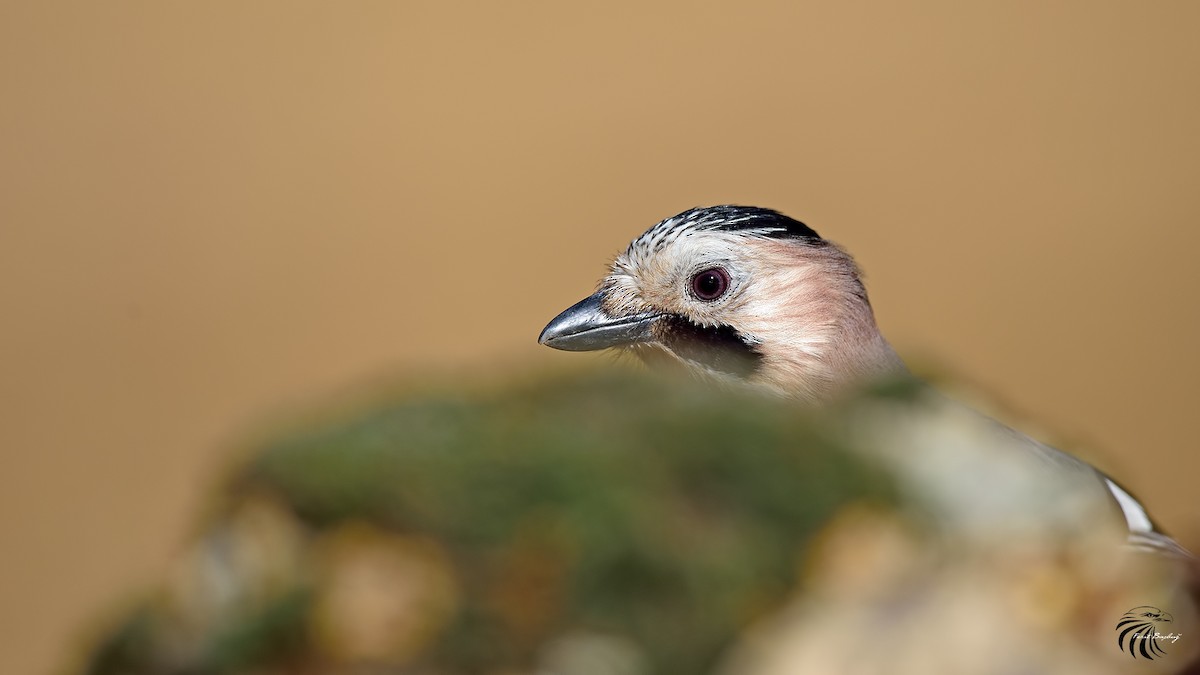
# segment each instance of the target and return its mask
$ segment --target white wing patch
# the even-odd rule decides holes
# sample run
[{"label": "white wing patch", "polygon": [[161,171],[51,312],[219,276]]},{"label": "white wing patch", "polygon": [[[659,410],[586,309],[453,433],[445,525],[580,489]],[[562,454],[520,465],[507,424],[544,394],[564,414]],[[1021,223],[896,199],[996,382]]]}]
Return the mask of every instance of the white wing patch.
[{"label": "white wing patch", "polygon": [[1121,488],[1110,479],[1104,478],[1110,493],[1114,496],[1124,515],[1130,532],[1154,532],[1154,528],[1146,511],[1137,500]]}]

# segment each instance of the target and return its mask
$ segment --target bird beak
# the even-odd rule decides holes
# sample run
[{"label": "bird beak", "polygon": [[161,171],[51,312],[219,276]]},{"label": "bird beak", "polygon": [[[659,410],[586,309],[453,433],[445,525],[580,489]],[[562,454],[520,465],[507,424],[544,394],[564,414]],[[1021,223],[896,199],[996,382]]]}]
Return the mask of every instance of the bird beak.
[{"label": "bird beak", "polygon": [[549,347],[569,351],[589,351],[648,342],[653,340],[652,327],[660,315],[647,313],[624,316],[612,316],[602,306],[603,290],[569,307],[552,320],[541,332],[538,342]]}]

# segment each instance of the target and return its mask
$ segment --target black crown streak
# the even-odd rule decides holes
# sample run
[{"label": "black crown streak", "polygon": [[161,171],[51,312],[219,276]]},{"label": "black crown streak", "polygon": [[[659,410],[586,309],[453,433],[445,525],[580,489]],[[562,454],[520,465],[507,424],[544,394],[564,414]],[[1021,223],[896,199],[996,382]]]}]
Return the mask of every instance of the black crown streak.
[{"label": "black crown streak", "polygon": [[692,221],[707,229],[733,232],[758,230],[764,237],[783,239],[802,239],[809,240],[813,243],[825,243],[818,233],[804,223],[771,209],[749,206],[722,205],[709,207],[697,207],[675,217],[685,222]]},{"label": "black crown streak", "polygon": [[683,317],[672,314],[661,319],[656,329],[660,343],[679,357],[717,372],[745,378],[757,371],[761,364],[763,356],[742,338],[739,332],[728,326],[705,327],[697,325]]},{"label": "black crown streak", "polygon": [[759,207],[730,205],[720,205],[708,207],[696,207],[664,220],[649,229],[630,243],[628,252],[640,251],[645,254],[653,254],[680,237],[692,232],[720,232],[743,233],[747,236],[791,240],[810,246],[823,246],[828,244],[817,232],[803,223],[773,210]]}]

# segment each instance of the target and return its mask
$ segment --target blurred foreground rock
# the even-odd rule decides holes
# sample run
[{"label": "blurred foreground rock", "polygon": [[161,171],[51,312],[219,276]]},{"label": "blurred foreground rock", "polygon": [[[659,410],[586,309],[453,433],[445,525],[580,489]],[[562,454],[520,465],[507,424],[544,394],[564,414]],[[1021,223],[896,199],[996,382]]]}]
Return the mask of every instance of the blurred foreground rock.
[{"label": "blurred foreground rock", "polygon": [[[193,673],[392,673],[408,675],[579,675],[864,673],[1088,674],[1177,672],[1197,645],[1195,616],[1182,592],[1177,565],[1126,551],[1110,505],[1094,502],[1011,450],[985,420],[910,387],[882,388],[832,410],[810,411],[776,400],[699,385],[615,374],[570,377],[470,392],[413,394],[292,433],[254,455],[217,496],[211,517],[172,575],[93,650],[83,671],[94,675]],[[1179,638],[1157,659],[1136,658],[1118,647],[1114,626],[1127,609],[1150,604],[1172,612]]]}]

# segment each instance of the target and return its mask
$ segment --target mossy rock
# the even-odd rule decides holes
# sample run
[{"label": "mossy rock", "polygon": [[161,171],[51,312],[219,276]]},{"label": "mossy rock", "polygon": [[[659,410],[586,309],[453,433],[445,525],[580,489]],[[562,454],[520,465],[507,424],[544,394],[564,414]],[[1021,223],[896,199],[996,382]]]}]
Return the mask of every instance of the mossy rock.
[{"label": "mossy rock", "polygon": [[365,666],[372,672],[456,674],[537,672],[573,644],[610,664],[594,672],[682,674],[707,672],[748,624],[781,606],[796,587],[799,564],[816,533],[847,504],[888,504],[894,496],[887,476],[846,449],[835,412],[814,413],[784,401],[697,382],[614,373],[574,375],[457,391],[441,387],[407,393],[289,433],[255,453],[222,490],[215,514],[176,574],[93,653],[87,673],[338,672]]}]

